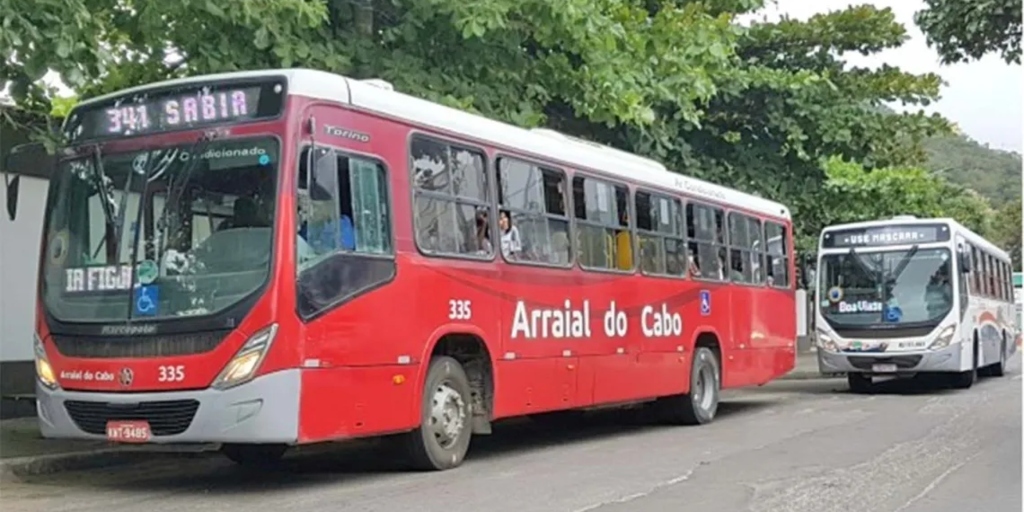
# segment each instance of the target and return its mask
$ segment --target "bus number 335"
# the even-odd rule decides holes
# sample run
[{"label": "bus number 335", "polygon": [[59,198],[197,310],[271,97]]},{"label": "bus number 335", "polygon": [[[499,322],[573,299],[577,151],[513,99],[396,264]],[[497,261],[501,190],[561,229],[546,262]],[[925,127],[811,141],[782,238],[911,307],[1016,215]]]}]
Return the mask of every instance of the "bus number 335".
[{"label": "bus number 335", "polygon": [[184,365],[163,365],[158,367],[158,382],[182,382],[185,378]]},{"label": "bus number 335", "polygon": [[465,300],[450,299],[448,302],[449,304],[449,309],[448,318],[452,320],[468,320],[472,318],[471,301]]}]

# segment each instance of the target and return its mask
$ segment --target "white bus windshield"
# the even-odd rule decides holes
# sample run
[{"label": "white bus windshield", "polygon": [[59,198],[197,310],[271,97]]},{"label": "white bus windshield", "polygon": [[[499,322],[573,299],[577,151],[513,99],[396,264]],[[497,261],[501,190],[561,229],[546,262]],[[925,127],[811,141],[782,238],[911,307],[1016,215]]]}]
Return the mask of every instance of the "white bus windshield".
[{"label": "white bus windshield", "polygon": [[916,325],[936,323],[946,316],[953,306],[954,292],[951,279],[951,251],[946,248],[934,248],[920,249],[912,248],[906,250],[866,251],[826,254],[822,256],[819,271],[819,309],[826,321],[835,327],[857,328],[894,327],[901,325]]}]

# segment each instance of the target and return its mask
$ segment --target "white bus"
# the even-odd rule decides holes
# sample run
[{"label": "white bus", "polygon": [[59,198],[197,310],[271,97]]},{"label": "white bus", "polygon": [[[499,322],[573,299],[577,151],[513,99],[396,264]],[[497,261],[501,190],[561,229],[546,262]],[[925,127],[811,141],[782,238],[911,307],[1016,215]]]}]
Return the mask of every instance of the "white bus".
[{"label": "white bus", "polygon": [[957,388],[971,388],[979,375],[1003,376],[1006,360],[1016,352],[1017,322],[1014,312],[1011,262],[1007,253],[954,220],[942,218],[920,219],[910,216],[899,216],[889,219],[830,226],[824,229],[819,240],[817,305],[815,311],[819,369],[824,374],[845,373],[853,392],[870,392],[875,377],[902,377],[931,372],[948,374]]}]

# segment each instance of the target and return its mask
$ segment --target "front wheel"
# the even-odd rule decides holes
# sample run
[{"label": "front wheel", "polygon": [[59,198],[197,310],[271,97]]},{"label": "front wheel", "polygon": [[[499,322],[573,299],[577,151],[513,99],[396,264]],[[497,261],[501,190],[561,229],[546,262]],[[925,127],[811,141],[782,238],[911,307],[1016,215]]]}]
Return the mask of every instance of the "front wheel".
[{"label": "front wheel", "polygon": [[873,389],[873,382],[871,376],[861,373],[851,372],[847,374],[848,384],[850,391],[857,394],[869,394]]},{"label": "front wheel", "polygon": [[444,356],[431,359],[422,395],[421,412],[421,426],[406,435],[406,450],[413,468],[421,470],[443,470],[455,468],[461,464],[468,450],[472,434],[471,421],[472,417],[471,390],[468,379],[460,363],[451,357]]},{"label": "front wheel", "polygon": [[670,423],[688,425],[699,425],[709,423],[715,418],[719,402],[720,380],[720,368],[717,357],[713,351],[705,347],[698,347],[694,353],[691,365],[690,384],[690,390],[688,394],[664,398],[659,400],[663,419]]},{"label": "front wheel", "polygon": [[958,389],[969,389],[975,384],[978,378],[978,355],[979,349],[977,340],[973,343],[971,370],[957,373],[952,375],[952,386]]}]

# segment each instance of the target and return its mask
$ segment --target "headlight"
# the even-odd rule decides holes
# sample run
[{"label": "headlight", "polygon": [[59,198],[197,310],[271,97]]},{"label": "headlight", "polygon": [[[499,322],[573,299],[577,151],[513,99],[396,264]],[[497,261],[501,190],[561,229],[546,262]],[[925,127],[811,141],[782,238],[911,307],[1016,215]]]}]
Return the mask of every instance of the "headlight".
[{"label": "headlight", "polygon": [[817,344],[818,348],[830,352],[839,352],[840,350],[837,344],[830,336],[826,334],[822,331],[816,331]]},{"label": "headlight", "polygon": [[276,336],[278,325],[275,323],[251,336],[224,368],[214,382],[212,387],[219,389],[227,389],[245,383],[253,378]]},{"label": "headlight", "polygon": [[47,358],[42,341],[37,334],[33,333],[33,345],[35,356],[35,365],[38,381],[45,387],[52,390],[58,387],[55,373]]},{"label": "headlight", "polygon": [[954,325],[949,325],[940,331],[935,340],[929,347],[932,350],[938,350],[946,347],[950,345],[954,338],[955,330],[956,330]]}]

